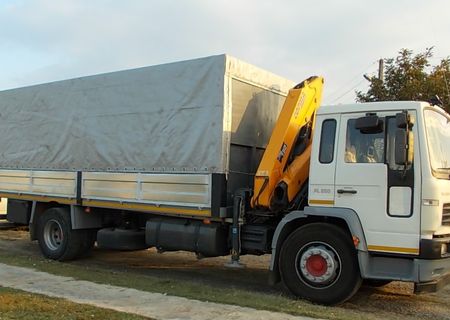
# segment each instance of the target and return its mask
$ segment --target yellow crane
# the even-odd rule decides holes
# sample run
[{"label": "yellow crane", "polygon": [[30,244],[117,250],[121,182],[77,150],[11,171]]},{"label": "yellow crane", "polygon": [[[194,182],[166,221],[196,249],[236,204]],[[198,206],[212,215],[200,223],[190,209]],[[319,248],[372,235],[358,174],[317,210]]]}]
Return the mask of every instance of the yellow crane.
[{"label": "yellow crane", "polygon": [[309,168],[312,137],[315,119],[315,114],[321,103],[322,90],[324,81],[322,77],[314,76],[302,82],[290,90],[284,104],[255,176],[253,196],[251,202],[251,207],[259,209],[268,209],[275,211],[286,209],[293,201],[307,181],[309,173]]}]

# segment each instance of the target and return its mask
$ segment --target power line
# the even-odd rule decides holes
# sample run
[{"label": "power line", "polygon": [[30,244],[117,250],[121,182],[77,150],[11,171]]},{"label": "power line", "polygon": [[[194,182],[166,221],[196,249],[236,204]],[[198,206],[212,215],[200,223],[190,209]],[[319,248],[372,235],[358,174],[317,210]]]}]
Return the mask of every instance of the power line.
[{"label": "power line", "polygon": [[[361,71],[356,74],[348,81],[330,94],[329,94],[327,98],[331,100],[335,96],[339,94],[344,90],[350,86],[353,86],[353,85],[357,79],[361,77],[361,75],[367,73],[365,72],[375,64],[379,62],[378,61],[374,61],[376,62],[373,62]],[[351,88],[353,89],[355,87]]]},{"label": "power line", "polygon": [[352,91],[361,84],[365,81],[364,77],[363,79],[350,89],[345,92],[341,95],[332,101],[331,104],[333,104],[340,99],[346,95],[350,92]]},{"label": "power line", "polygon": [[[377,77],[382,81],[384,81],[384,59],[380,59],[376,62],[372,63],[372,66],[374,63],[378,63],[378,72]],[[337,101],[341,98],[348,94],[351,91],[355,89],[365,80],[360,80],[359,82],[350,89],[346,91],[338,97],[335,99],[334,99],[332,103],[336,102]],[[370,81],[371,81],[371,77],[369,77],[365,72],[363,75],[363,79]]]}]

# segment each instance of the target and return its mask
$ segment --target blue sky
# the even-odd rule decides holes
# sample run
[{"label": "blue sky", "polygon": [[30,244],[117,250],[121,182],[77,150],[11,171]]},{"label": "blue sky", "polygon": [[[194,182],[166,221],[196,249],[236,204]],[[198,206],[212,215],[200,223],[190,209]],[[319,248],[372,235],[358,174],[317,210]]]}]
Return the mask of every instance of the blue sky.
[{"label": "blue sky", "polygon": [[218,54],[227,53],[297,82],[317,73],[325,77],[324,104],[353,102],[355,89],[366,89],[367,83],[362,74],[374,75],[377,70],[377,60],[382,57],[394,57],[401,47],[419,52],[434,45],[435,62],[450,55],[450,2],[443,0],[359,1],[355,0],[325,1],[281,0],[277,1],[257,0],[240,1],[236,0],[134,0],[126,1],[98,0],[94,1],[82,0],[0,0],[0,90],[56,80]]}]

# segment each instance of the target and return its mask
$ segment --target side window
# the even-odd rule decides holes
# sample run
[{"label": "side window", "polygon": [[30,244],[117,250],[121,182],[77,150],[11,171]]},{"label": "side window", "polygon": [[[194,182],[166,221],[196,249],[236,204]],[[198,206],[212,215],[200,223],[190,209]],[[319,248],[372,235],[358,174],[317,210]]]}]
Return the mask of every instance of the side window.
[{"label": "side window", "polygon": [[327,119],[322,122],[321,136],[319,154],[319,162],[324,164],[331,163],[334,157],[335,140],[336,132],[336,120],[332,119]]},{"label": "side window", "polygon": [[345,162],[350,163],[384,163],[384,148],[385,143],[384,130],[379,133],[363,133],[359,130],[355,128],[356,119],[349,119],[347,125],[345,157]]}]

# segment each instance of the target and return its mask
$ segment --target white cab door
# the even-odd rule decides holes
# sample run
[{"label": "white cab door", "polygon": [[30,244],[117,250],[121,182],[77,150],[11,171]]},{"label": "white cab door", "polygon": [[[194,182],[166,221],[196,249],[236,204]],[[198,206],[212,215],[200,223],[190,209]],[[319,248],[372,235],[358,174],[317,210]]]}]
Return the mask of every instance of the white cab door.
[{"label": "white cab door", "polygon": [[410,167],[406,177],[403,170],[395,165],[393,150],[395,139],[395,113],[377,113],[383,123],[381,132],[371,133],[363,133],[355,128],[355,120],[366,115],[362,114],[346,114],[341,116],[338,145],[335,181],[335,207],[349,208],[355,211],[358,215],[363,227],[369,251],[373,251],[417,255],[419,251],[420,227],[420,212],[413,210],[414,199],[420,196],[418,192],[414,192],[414,184],[418,183],[414,177],[414,165]]}]

